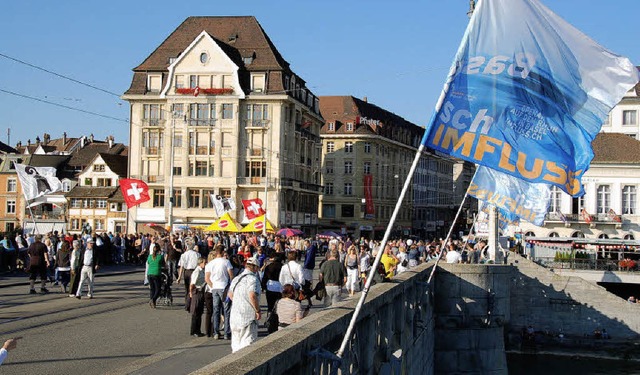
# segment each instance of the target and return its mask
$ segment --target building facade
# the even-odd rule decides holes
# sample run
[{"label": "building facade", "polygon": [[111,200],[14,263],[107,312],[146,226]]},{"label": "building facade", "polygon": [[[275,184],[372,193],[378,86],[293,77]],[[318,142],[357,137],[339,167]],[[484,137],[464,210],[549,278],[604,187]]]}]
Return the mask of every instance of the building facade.
[{"label": "building facade", "polygon": [[618,133],[625,134],[635,139],[640,140],[640,121],[638,117],[640,112],[640,85],[636,85],[636,87],[629,91],[623,98],[618,105],[614,107],[603,124],[601,132],[608,133]]},{"label": "building facade", "polygon": [[73,234],[80,234],[84,230],[90,230],[96,233],[102,233],[106,232],[117,233],[127,232],[126,223],[127,207],[119,187],[118,180],[127,176],[127,156],[104,154],[97,154],[85,169],[78,176],[78,184],[65,194],[68,204],[68,223],[67,232]]},{"label": "building facade", "polygon": [[151,201],[130,210],[129,225],[137,230],[151,222],[165,226],[209,224],[218,217],[209,198],[214,194],[233,198],[238,208],[230,214],[237,220],[244,221],[241,199],[261,198],[269,220],[278,226],[291,225],[314,231],[320,184],[320,145],[319,130],[323,121],[320,115],[318,98],[306,87],[305,81],[294,73],[254,17],[189,17],[142,64],[135,68],[131,86],[123,97],[131,103],[129,177],[143,179],[150,187]]},{"label": "building facade", "polygon": [[[368,102],[351,96],[322,96],[320,100],[321,112],[326,121],[320,133],[323,141],[322,156],[322,182],[324,189],[319,208],[321,228],[350,234],[356,237],[381,238],[384,234],[417,151],[424,129],[407,121],[401,117]],[[452,185],[452,161],[425,152],[420,160],[409,189],[404,197],[391,234],[398,236],[436,234],[438,222],[442,221],[441,230],[448,218],[448,212],[453,204]]]}]

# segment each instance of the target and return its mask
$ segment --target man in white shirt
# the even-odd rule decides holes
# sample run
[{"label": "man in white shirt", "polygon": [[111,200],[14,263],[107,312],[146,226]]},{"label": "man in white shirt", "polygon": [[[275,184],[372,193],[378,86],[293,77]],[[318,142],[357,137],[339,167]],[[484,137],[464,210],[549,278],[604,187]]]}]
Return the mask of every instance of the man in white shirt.
[{"label": "man in white shirt", "polygon": [[457,249],[456,245],[452,243],[449,246],[449,250],[446,254],[446,262],[450,264],[457,263],[461,263],[462,259],[461,254]]},{"label": "man in white shirt", "polygon": [[187,249],[180,257],[178,264],[179,268],[179,273],[175,283],[180,283],[181,280],[184,280],[185,294],[185,310],[189,313],[191,303],[189,295],[189,287],[191,283],[191,277],[198,264],[198,259],[200,258],[200,254],[195,251],[195,244],[193,240],[190,239],[185,241],[185,245]]},{"label": "man in white shirt", "polygon": [[[220,327],[220,306],[223,305],[225,330],[224,331],[225,339],[230,339],[231,331],[229,320],[231,307],[230,302],[226,300],[226,289],[233,278],[233,268],[230,262],[225,256],[225,252],[223,246],[218,246],[214,249],[216,257],[205,266],[205,280],[207,284],[205,295],[205,327],[208,336],[212,336],[216,339],[220,339],[219,329]],[[210,317],[213,312],[213,318]],[[213,327],[210,326],[213,322]]]},{"label": "man in white shirt", "polygon": [[81,252],[80,259],[81,273],[76,295],[76,299],[81,299],[81,293],[84,282],[87,281],[88,285],[88,293],[87,295],[89,299],[93,299],[94,277],[94,272],[99,269],[98,255],[94,248],[95,243],[93,239],[89,238],[87,241],[85,250]]}]

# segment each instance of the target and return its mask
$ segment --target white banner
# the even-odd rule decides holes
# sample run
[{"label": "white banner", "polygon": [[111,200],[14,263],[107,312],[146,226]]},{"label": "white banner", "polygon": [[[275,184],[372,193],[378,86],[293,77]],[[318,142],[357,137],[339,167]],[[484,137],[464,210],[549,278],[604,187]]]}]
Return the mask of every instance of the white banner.
[{"label": "white banner", "polygon": [[50,167],[35,167],[16,163],[15,166],[16,172],[22,186],[23,193],[28,201],[44,195],[62,190],[62,184],[56,176],[56,168]]},{"label": "white banner", "polygon": [[212,204],[213,204],[217,214],[219,218],[225,213],[236,209],[236,204],[233,198],[228,198],[218,195],[211,194],[210,196]]}]

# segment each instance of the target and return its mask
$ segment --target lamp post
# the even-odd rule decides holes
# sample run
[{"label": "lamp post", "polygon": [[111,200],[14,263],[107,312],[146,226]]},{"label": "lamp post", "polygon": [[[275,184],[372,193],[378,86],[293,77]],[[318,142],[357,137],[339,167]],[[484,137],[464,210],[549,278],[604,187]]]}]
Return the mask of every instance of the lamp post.
[{"label": "lamp post", "polygon": [[170,137],[169,143],[170,147],[169,174],[169,206],[168,221],[169,233],[173,232],[172,231],[173,212],[174,200],[174,196],[173,192],[174,182],[174,145],[175,125],[175,121],[179,114],[173,108],[171,113],[172,119]]},{"label": "lamp post", "polygon": [[263,217],[263,229],[262,234],[266,239],[267,233],[267,212],[268,190],[269,168],[269,158],[267,155],[266,142],[268,126],[264,126],[263,147],[263,153],[265,160],[265,183],[264,190],[265,198],[263,203],[264,205],[264,209],[265,213]]}]

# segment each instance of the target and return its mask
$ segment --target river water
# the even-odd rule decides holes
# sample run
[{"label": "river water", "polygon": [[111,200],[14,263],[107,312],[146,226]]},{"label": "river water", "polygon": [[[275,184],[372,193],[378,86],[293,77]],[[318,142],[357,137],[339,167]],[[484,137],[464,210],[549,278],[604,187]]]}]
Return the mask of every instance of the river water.
[{"label": "river water", "polygon": [[547,355],[531,355],[507,354],[507,358],[509,374],[514,375],[568,375],[577,374],[581,375],[594,374],[618,375],[627,374],[640,374],[640,362],[631,362],[600,359],[589,359]]}]

